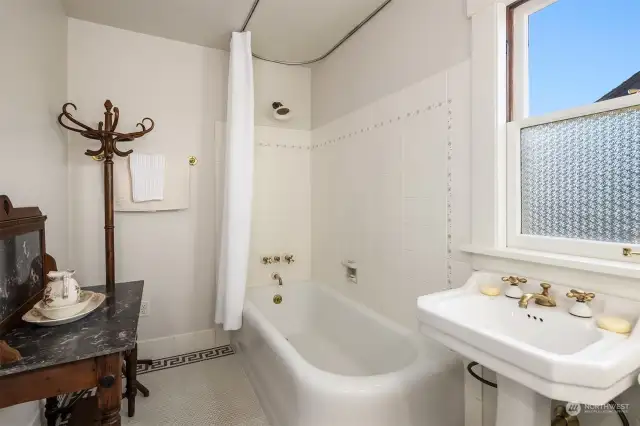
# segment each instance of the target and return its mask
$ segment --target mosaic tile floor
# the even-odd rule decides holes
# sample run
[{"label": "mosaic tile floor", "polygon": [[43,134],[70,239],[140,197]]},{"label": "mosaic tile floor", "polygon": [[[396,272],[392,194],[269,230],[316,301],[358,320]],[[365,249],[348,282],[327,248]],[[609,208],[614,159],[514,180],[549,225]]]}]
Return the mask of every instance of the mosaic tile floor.
[{"label": "mosaic tile floor", "polygon": [[[136,416],[130,419],[126,415],[126,400],[123,399],[122,424],[136,426],[269,426],[255,394],[236,357],[217,348],[203,355],[205,351],[156,361],[150,372],[139,376],[140,381],[151,390],[151,395],[148,399],[139,395],[136,401]],[[180,366],[174,367],[166,367],[171,364]]]}]

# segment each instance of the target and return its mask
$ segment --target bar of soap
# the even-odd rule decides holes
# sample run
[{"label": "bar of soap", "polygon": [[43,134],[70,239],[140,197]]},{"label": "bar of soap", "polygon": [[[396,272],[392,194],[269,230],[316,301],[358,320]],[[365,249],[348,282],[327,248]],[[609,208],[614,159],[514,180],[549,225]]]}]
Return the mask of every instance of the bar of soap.
[{"label": "bar of soap", "polygon": [[480,287],[480,292],[485,295],[490,296],[496,296],[500,295],[500,288],[495,286],[490,285],[487,285]]},{"label": "bar of soap", "polygon": [[621,334],[627,334],[631,332],[632,326],[630,322],[622,318],[616,317],[600,317],[597,321],[597,326],[602,329],[613,332]]}]

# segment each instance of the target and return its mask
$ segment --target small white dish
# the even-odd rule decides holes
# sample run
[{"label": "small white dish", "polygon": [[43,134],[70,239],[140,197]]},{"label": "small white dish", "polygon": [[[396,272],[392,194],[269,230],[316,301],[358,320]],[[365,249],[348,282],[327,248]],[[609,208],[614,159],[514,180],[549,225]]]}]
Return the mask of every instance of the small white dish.
[{"label": "small white dish", "polygon": [[66,324],[76,321],[85,317],[94,311],[103,303],[106,298],[106,295],[101,293],[93,293],[89,300],[89,302],[82,311],[66,318],[56,319],[52,319],[45,317],[35,306],[21,318],[26,322],[42,326],[54,326]]},{"label": "small white dish", "polygon": [[54,307],[49,307],[42,301],[37,302],[34,307],[44,316],[50,319],[56,320],[68,318],[73,316],[84,310],[89,303],[94,293],[89,291],[82,291],[78,294],[78,298],[76,303],[70,305]]}]

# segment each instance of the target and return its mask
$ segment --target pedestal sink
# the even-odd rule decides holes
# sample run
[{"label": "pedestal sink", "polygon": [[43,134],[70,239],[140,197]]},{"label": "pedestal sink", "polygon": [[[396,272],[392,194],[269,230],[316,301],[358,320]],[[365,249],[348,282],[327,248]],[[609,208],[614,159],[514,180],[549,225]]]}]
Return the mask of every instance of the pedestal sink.
[{"label": "pedestal sink", "polygon": [[[501,283],[501,275],[481,272],[476,272],[462,288],[432,294],[418,298],[418,317],[420,331],[462,355],[495,371],[498,376],[498,402],[496,426],[546,426],[550,424],[550,399],[589,404],[605,404],[634,384],[640,368],[640,330],[634,329],[629,336],[603,331],[596,326],[597,317],[604,314],[622,316],[636,324],[640,311],[640,302],[609,296],[598,295],[593,319],[576,318],[568,313],[571,301],[564,299],[569,287],[553,284],[551,292],[559,304],[555,307],[540,307],[531,302],[528,309],[519,308],[518,301],[504,296],[485,296],[478,291],[481,285]],[[540,292],[539,283],[531,280],[522,288],[527,292]]]}]

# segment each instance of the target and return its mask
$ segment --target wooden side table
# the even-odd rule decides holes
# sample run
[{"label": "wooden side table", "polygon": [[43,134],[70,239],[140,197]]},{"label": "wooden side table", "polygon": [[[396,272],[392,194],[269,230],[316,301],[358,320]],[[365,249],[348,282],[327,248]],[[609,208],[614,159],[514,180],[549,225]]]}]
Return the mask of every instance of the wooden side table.
[{"label": "wooden side table", "polygon": [[[82,426],[96,425],[121,426],[120,410],[122,395],[122,369],[124,354],[131,351],[135,353],[139,313],[144,282],[117,283],[115,293],[105,301],[102,306],[85,318],[74,323],[48,328],[22,323],[1,336],[10,346],[19,350],[23,358],[16,363],[0,366],[0,408],[35,400],[47,399],[47,412],[52,413],[52,409],[58,405],[56,396],[97,387],[97,397],[82,402],[83,412],[90,413],[90,405],[94,404],[92,416]],[[105,292],[104,286],[82,289],[97,292]],[[50,415],[47,419],[49,426],[55,426],[56,416]]]},{"label": "wooden side table", "polygon": [[[122,386],[121,372],[122,358],[121,353],[116,353],[64,364],[6,376],[0,378],[0,389],[7,390],[0,393],[0,408],[6,407],[30,401],[53,397],[65,393],[69,393],[97,387],[97,409],[99,413],[100,425],[117,426],[121,425],[120,413]],[[48,426],[55,426],[56,419],[48,419]]]}]

